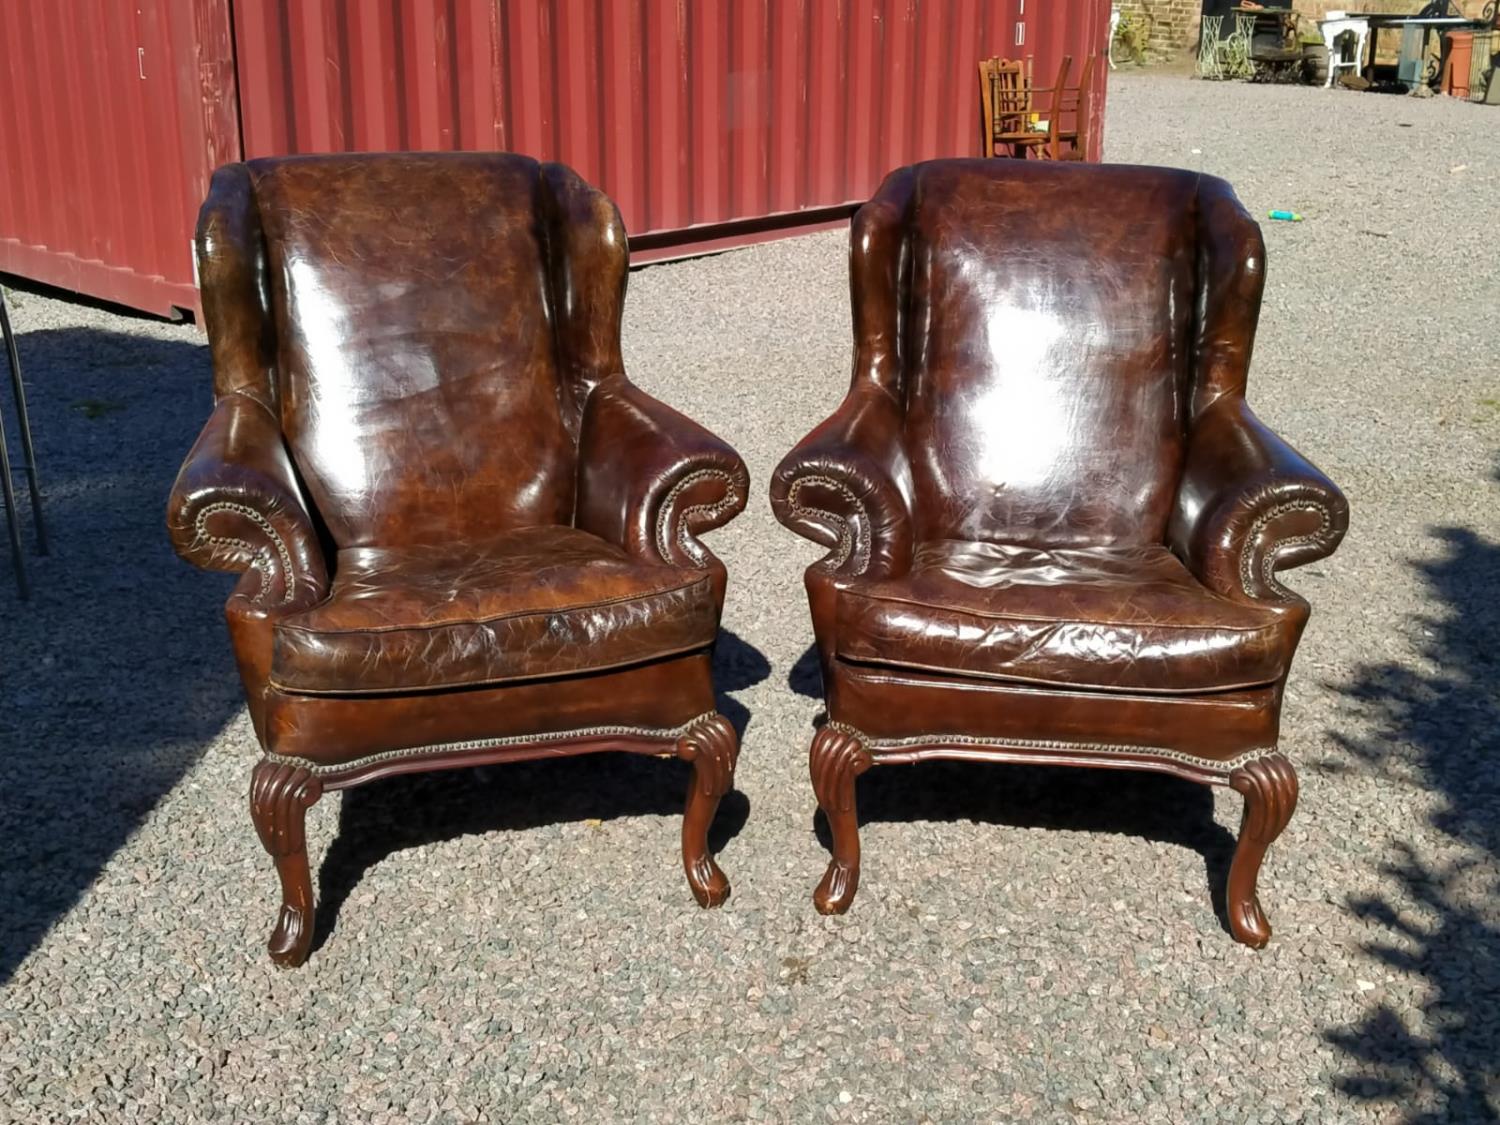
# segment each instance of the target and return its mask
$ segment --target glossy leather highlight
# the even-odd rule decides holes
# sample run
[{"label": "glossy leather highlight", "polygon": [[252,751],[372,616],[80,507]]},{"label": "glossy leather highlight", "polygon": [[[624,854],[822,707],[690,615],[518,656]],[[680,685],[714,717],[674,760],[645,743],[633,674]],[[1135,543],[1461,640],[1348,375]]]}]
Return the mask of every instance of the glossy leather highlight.
[{"label": "glossy leather highlight", "polygon": [[167,514],[174,548],[195,565],[243,573],[225,611],[255,730],[270,757],[257,766],[251,812],[282,877],[283,913],[270,947],[277,962],[297,965],[310,949],[311,885],[301,835],[302,814],[321,793],[392,772],[608,749],[681,756],[695,766],[682,847],[692,893],[707,906],[723,901],[729,886],[707,852],[707,826],[731,780],[737,739],[715,708],[710,659],[726,586],[724,567],[698,538],[744,509],[749,481],[741,458],[718,438],[630,384],[621,361],[620,332],[628,263],[627,237],[614,204],[566,168],[504,153],[301,156],[229,165],[216,171],[198,229],[199,274],[214,370],[215,409],[175,483]]},{"label": "glossy leather highlight", "polygon": [[[397,164],[378,158],[343,158],[336,176],[323,161],[256,162],[249,166],[265,232],[276,319],[282,431],[337,548],[479,537],[521,526],[569,521],[576,451],[562,412],[538,209],[543,182],[534,163],[483,158],[414,156]],[[446,206],[392,208],[411,176],[422,176]]]},{"label": "glossy leather highlight", "polygon": [[[509,155],[415,154],[268,159],[219,169],[200,218],[199,253],[218,404],[172,491],[168,522],[178,552],[200,565],[246,573],[226,611],[257,729],[266,737],[263,705],[273,672],[284,690],[358,693],[421,690],[561,674],[647,660],[711,644],[726,584],[722,565],[697,537],[743,510],[749,482],[742,460],[714,435],[637,389],[623,374],[619,339],[629,248],[615,207],[565,167]],[[570,571],[567,606],[500,590],[496,573],[543,565],[549,551]],[[547,635],[542,610],[561,610],[591,654]],[[546,552],[518,547],[521,532],[550,539]]]},{"label": "glossy leather highlight", "polygon": [[507,533],[484,542],[398,548],[353,548],[339,552],[334,583],[328,599],[308,611],[278,620],[275,628],[271,682],[280,691],[332,693],[407,691],[468,686],[609,669],[708,647],[717,631],[717,610],[708,573],[633,560],[617,547],[573,528],[537,527]]},{"label": "glossy leather highlight", "polygon": [[1238,690],[1280,681],[1306,612],[1228,600],[1208,590],[1164,547],[1041,548],[959,541],[924,542],[908,575],[840,591],[835,630],[837,655],[848,660],[1042,685],[1154,694]]},{"label": "glossy leather highlight", "polygon": [[919,175],[906,220],[912,265],[904,311],[905,442],[913,473],[915,537],[1069,546],[1135,545],[1162,541],[1181,458],[1194,284],[1193,229],[1180,219],[1191,211],[1197,177],[1187,172],[1114,178],[1098,218],[1131,217],[1121,222],[1082,221],[1072,208],[1037,198],[1072,181],[1061,165],[1029,177],[1029,193],[1018,193],[1014,178],[928,172]]},{"label": "glossy leather highlight", "polygon": [[[847,910],[859,882],[854,780],[868,765],[943,757],[1159,769],[1245,792],[1255,825],[1284,825],[1296,777],[1275,751],[1283,686],[1309,610],[1274,574],[1332,553],[1347,529],[1347,505],[1331,482],[1255,418],[1243,400],[1266,268],[1260,232],[1223,180],[1182,170],[949,159],[896,170],[854,218],[850,252],[855,354],[850,389],[841,406],[788,454],[771,479],[771,505],[780,522],[830,550],[805,576],[831,724],[812,741],[811,775],[834,833],[833,860],[814,900],[822,911]],[[1230,904],[1236,938],[1259,946],[1270,932],[1250,899]],[[1269,827],[1237,858],[1234,893],[1251,895]]]}]

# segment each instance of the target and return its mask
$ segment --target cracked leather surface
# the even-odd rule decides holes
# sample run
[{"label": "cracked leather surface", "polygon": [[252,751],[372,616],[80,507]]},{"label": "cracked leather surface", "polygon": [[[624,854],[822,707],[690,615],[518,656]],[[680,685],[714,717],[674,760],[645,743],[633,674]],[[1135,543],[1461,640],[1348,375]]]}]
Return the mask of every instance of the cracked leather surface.
[{"label": "cracked leather surface", "polygon": [[667,728],[714,708],[706,655],[723,604],[724,567],[696,537],[742,510],[747,486],[742,460],[721,440],[628,383],[619,346],[628,261],[626,233],[614,204],[567,168],[505,153],[277,157],[219,168],[199,216],[197,251],[217,407],[174,487],[168,521],[178,553],[200,565],[245,572],[225,610],[253,721],[264,745],[317,760],[343,760],[398,745],[622,723]]},{"label": "cracked leather surface", "polygon": [[942,540],[921,545],[909,574],[839,592],[836,623],[837,652],[847,659],[1049,685],[1156,692],[1194,692],[1238,689],[1273,683],[1282,677],[1302,616],[1273,607],[1229,601],[1206,590],[1165,547],[1039,548]]},{"label": "cracked leather surface", "polygon": [[[538,166],[529,161],[415,156],[397,161],[352,158],[337,162],[294,160],[250,164],[265,233],[279,344],[278,367],[283,431],[316,508],[340,548],[482,536],[517,524],[570,522],[576,455],[560,397],[537,220]],[[406,207],[414,177],[421,177],[446,206]]]},{"label": "cracked leather surface", "polygon": [[718,621],[708,574],[641,562],[595,536],[567,527],[537,527],[508,533],[483,542],[397,548],[356,547],[339,552],[333,589],[325,602],[303,613],[282,619],[275,625],[272,682],[279,690],[307,692],[398,691],[474,685],[591,671],[637,663],[711,645]]},{"label": "cracked leather surface", "polygon": [[830,550],[805,576],[830,717],[876,737],[909,737],[931,732],[1158,747],[1218,757],[1275,744],[1282,690],[1308,610],[1305,602],[1276,583],[1273,572],[1330,555],[1347,527],[1347,505],[1334,484],[1255,418],[1243,400],[1266,272],[1261,233],[1226,183],[1212,176],[1171,169],[998,160],[940,160],[894,170],[854,219],[849,253],[855,358],[846,400],[785,457],[771,480],[772,509],[782,523]]}]

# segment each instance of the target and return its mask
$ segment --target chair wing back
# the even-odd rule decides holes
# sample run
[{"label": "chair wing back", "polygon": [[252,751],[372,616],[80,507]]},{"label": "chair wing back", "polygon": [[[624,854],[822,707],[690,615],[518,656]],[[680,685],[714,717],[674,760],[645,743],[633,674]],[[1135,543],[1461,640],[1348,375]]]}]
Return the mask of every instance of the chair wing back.
[{"label": "chair wing back", "polygon": [[303,157],[254,161],[219,170],[200,222],[199,251],[207,325],[214,348],[218,391],[246,390],[278,412],[282,430],[310,498],[338,547],[432,542],[572,520],[579,418],[591,384],[620,369],[619,332],[627,247],[614,205],[563,167],[501,153]]},{"label": "chair wing back", "polygon": [[914,530],[918,540],[952,538],[1052,546],[1162,543],[1182,466],[1193,369],[1199,268],[1195,202],[1199,176],[1174,170],[1008,161],[936,161],[895,172],[857,221],[854,241],[856,368],[897,394],[905,409],[904,439],[912,473]]}]

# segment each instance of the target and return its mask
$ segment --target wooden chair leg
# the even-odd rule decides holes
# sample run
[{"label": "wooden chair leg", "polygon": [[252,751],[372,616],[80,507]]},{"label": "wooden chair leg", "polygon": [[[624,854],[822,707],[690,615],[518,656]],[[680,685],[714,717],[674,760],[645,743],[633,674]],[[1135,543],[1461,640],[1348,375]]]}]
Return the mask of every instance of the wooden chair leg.
[{"label": "wooden chair leg", "polygon": [[1238,842],[1230,868],[1226,905],[1231,931],[1235,939],[1253,948],[1262,948],[1269,942],[1272,931],[1257,897],[1257,879],[1266,850],[1288,824],[1296,806],[1299,786],[1296,774],[1290,762],[1281,753],[1274,753],[1250,762],[1230,773],[1229,785],[1244,796],[1244,810]]},{"label": "wooden chair leg", "polygon": [[810,772],[815,795],[828,820],[832,836],[832,858],[814,894],[814,906],[822,914],[842,914],[850,908],[858,888],[860,860],[855,784],[858,776],[873,765],[873,758],[857,737],[845,731],[824,726],[814,737],[810,751]]},{"label": "wooden chair leg", "polygon": [[308,769],[262,760],[253,770],[250,794],[250,812],[261,842],[275,862],[283,894],[278,920],[267,945],[272,960],[283,967],[297,967],[306,961],[313,937],[314,899],[305,841],[305,813],[321,797],[322,785]]},{"label": "wooden chair leg", "polygon": [[739,747],[737,735],[731,723],[723,716],[715,715],[706,719],[682,737],[677,746],[677,756],[693,763],[694,771],[688,794],[682,829],[682,850],[685,873],[695,899],[705,908],[718,907],[730,896],[730,883],[711,855],[708,843],[708,833],[721,799],[731,789]]}]

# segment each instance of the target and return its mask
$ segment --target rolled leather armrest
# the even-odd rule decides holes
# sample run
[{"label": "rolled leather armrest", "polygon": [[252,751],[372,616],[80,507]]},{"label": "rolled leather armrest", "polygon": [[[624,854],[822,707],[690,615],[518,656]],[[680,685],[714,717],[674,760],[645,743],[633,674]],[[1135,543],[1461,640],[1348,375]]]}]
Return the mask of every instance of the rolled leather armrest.
[{"label": "rolled leather armrest", "polygon": [[276,420],[264,405],[244,394],[232,393],[222,396],[177,476],[168,505],[167,524],[174,548],[182,558],[204,569],[246,573],[234,594],[259,608],[284,612],[309,607],[325,597],[328,583],[325,554],[302,496]]},{"label": "rolled leather armrest", "polygon": [[773,512],[783,525],[832,550],[815,566],[841,577],[892,577],[905,573],[912,563],[911,474],[901,443],[902,411],[888,393],[873,384],[863,383],[852,389],[835,412],[806,436],[779,465],[770,484]]},{"label": "rolled leather armrest", "polygon": [[1296,595],[1276,581],[1275,572],[1326,557],[1335,550],[1347,530],[1348,506],[1343,494],[1326,476],[1256,418],[1242,398],[1234,394],[1217,400],[1199,415],[1190,433],[1186,463],[1169,529],[1169,544],[1205,585],[1223,595],[1239,599],[1298,600]]},{"label": "rolled leather armrest", "polygon": [[602,380],[591,392],[584,408],[581,432],[576,526],[620,546],[640,559],[720,572],[723,566],[696,537],[722,525],[745,509],[750,481],[743,460],[730,446],[702,427],[640,389],[620,374]]}]

